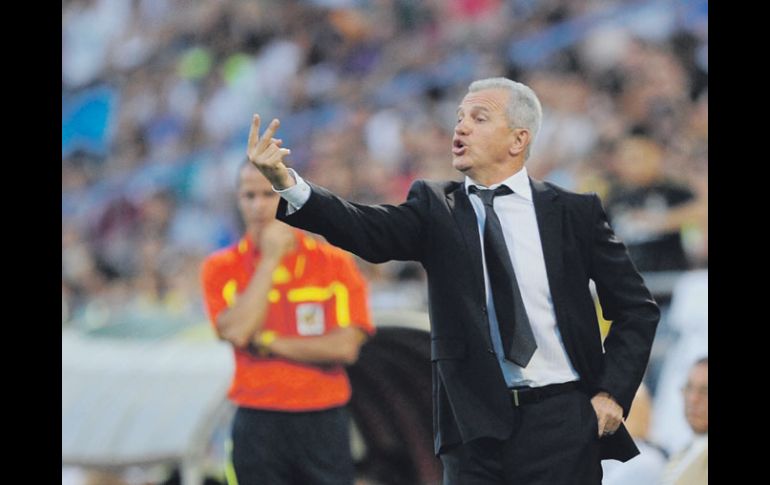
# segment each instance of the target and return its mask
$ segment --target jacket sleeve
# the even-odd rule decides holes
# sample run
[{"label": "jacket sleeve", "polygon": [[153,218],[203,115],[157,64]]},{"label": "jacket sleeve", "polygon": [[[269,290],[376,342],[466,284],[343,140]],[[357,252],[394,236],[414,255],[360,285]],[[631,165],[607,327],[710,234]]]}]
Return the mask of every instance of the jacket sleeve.
[{"label": "jacket sleeve", "polygon": [[354,203],[343,199],[323,188],[308,182],[312,190],[310,197],[302,207],[290,215],[286,215],[287,203],[283,198],[279,204],[276,217],[287,224],[324,236],[331,244],[351,252],[372,263],[379,263],[391,260],[422,260],[426,218],[428,200],[424,182],[417,181],[412,184],[405,202],[399,205],[367,205]]},{"label": "jacket sleeve", "polygon": [[604,318],[613,322],[604,341],[604,366],[599,377],[598,387],[612,395],[623,408],[625,417],[628,413],[634,396],[641,382],[647,366],[653,341],[660,316],[660,310],[631,259],[625,246],[612,230],[598,196],[594,195],[592,211],[593,231],[591,278],[595,283]]}]

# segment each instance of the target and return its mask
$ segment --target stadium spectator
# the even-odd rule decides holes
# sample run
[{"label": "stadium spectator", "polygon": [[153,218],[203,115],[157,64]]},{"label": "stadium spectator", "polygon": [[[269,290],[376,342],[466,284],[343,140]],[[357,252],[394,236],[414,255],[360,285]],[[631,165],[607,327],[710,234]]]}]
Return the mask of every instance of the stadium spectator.
[{"label": "stadium spectator", "polygon": [[[597,150],[635,130],[646,131],[665,150],[665,172],[677,179],[705,172],[703,147],[707,147],[707,38],[705,2],[696,2],[684,12],[666,4],[643,5],[625,2],[552,2],[513,4],[506,2],[285,2],[277,9],[269,2],[204,2],[191,5],[181,0],[141,0],[128,5],[110,0],[78,0],[63,2],[62,90],[63,108],[63,133],[79,132],[80,136],[63,137],[63,222],[74,227],[108,287],[132,276],[138,271],[130,255],[139,253],[139,238],[119,236],[121,223],[137,229],[131,213],[161,189],[173,194],[170,231],[161,241],[174,251],[181,244],[192,254],[204,254],[233,242],[239,237],[229,181],[235,176],[246,135],[238,114],[270,109],[280,114],[297,169],[341,195],[363,202],[401,200],[414,178],[445,179],[455,177],[442,156],[458,95],[471,79],[516,72],[540,92],[548,116],[530,162],[535,175],[574,190],[603,192],[608,172]],[[78,320],[89,301],[102,290],[92,284],[71,302],[70,320]],[[700,247],[706,233],[684,225],[685,244]],[[110,90],[97,104],[82,104],[84,96],[104,86]],[[384,271],[383,291],[397,284],[398,267]],[[277,55],[292,59],[277,73],[264,68]],[[107,211],[118,225],[106,233],[99,223]],[[83,118],[96,107],[106,107],[102,117]],[[83,137],[100,133],[99,145]],[[63,273],[63,284],[79,287]],[[78,150],[92,159],[72,156]],[[332,184],[324,176],[337,173]],[[387,127],[380,137],[374,128]]]},{"label": "stadium spectator", "polygon": [[708,315],[708,269],[698,269],[686,273],[678,277],[673,289],[671,302],[660,333],[669,334],[669,343],[660,364],[660,372],[657,379],[651,430],[651,438],[671,454],[679,452],[692,438],[692,430],[681,411],[685,404],[681,388],[688,377],[689,370],[699,357],[707,353],[709,348]]},{"label": "stadium spectator", "polygon": [[627,244],[632,259],[640,271],[685,270],[689,265],[681,239],[682,219],[672,214],[672,209],[679,208],[693,200],[694,196],[689,188],[665,179],[663,170],[664,162],[662,148],[653,140],[640,135],[621,140],[617,149],[614,161],[616,183],[611,186],[607,200],[607,213],[618,234]]},{"label": "stadium spectator", "polygon": [[685,403],[684,409],[686,418],[694,434],[693,438],[684,450],[674,455],[668,463],[661,481],[661,485],[702,485],[708,483],[708,357],[699,360],[691,367],[687,382],[682,391],[684,395]]}]

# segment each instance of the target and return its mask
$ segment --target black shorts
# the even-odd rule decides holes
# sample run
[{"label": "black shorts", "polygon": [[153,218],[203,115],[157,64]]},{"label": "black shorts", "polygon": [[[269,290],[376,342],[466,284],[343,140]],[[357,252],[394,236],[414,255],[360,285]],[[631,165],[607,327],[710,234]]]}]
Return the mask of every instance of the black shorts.
[{"label": "black shorts", "polygon": [[[232,429],[232,447],[231,458],[237,485],[327,485],[352,485],[354,478],[354,470],[350,448],[349,414],[345,406],[327,410],[306,412],[283,412],[259,410],[239,407],[234,417]],[[228,473],[229,485],[233,485],[231,478]]]}]

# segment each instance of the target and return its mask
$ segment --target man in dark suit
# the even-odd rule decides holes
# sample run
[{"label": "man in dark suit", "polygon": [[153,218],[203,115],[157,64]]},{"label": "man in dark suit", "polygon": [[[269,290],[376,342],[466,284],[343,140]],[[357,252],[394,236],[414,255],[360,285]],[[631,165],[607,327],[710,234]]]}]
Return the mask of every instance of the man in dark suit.
[{"label": "man in dark suit", "polygon": [[[622,422],[643,377],[660,312],[621,241],[615,236],[596,194],[579,195],[528,177],[524,163],[540,125],[542,110],[536,95],[528,86],[501,77],[473,82],[458,108],[452,148],[453,167],[465,175],[465,182],[414,182],[403,204],[371,206],[348,202],[304,180],[282,162],[290,152],[273,136],[280,123],[275,119],[260,138],[258,115],[254,117],[247,151],[249,159],[264,173],[282,197],[276,217],[290,224],[325,236],[327,240],[372,262],[413,259],[423,264],[428,276],[431,327],[435,450],[444,464],[444,484],[484,484],[549,485],[600,484],[602,459],[627,460],[639,453]],[[594,281],[605,318],[614,322],[603,344],[588,281]]]}]

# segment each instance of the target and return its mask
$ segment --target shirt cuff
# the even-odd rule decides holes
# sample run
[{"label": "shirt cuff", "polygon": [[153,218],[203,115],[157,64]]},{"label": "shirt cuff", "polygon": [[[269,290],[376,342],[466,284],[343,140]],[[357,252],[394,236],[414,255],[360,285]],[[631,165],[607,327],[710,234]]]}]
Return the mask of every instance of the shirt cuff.
[{"label": "shirt cuff", "polygon": [[294,169],[288,168],[289,173],[294,179],[296,184],[288,188],[282,190],[278,190],[273,187],[273,190],[288,202],[288,205],[286,215],[290,215],[295,212],[301,209],[310,197],[311,193],[311,187],[298,175]]}]

